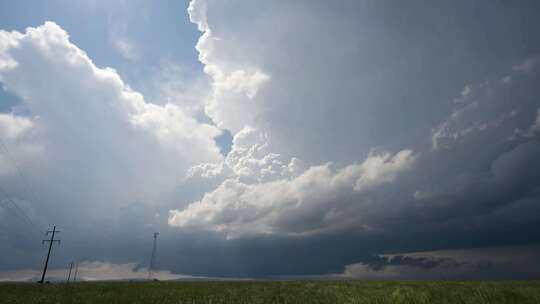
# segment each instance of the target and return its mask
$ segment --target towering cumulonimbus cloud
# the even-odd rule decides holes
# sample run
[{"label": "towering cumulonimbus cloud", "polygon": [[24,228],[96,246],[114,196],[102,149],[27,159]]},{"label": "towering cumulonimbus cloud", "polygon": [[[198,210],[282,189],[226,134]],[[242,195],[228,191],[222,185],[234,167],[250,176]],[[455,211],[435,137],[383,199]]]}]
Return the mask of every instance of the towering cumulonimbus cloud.
[{"label": "towering cumulonimbus cloud", "polygon": [[271,76],[260,70],[260,68],[246,62],[230,60],[228,52],[221,49],[220,38],[214,35],[207,22],[207,3],[203,1],[191,1],[188,10],[190,20],[197,25],[198,29],[203,33],[195,47],[199,53],[199,60],[204,66],[204,71],[211,77],[213,92],[208,98],[205,109],[207,113],[219,127],[231,130],[235,133],[241,130],[244,126],[253,123],[259,111],[254,98],[262,85],[270,80]]},{"label": "towering cumulonimbus cloud", "polygon": [[[387,83],[378,80],[394,78],[389,73],[405,76],[412,68],[395,58],[394,49],[375,44],[360,44],[376,32],[387,30],[344,13],[339,22],[327,22],[324,32],[315,20],[330,20],[331,9],[317,2],[301,10],[293,5],[277,6],[267,5],[263,11],[247,4],[240,13],[213,1],[193,0],[188,9],[190,19],[203,34],[197,45],[200,60],[213,85],[213,90],[206,102],[206,113],[220,126],[231,130],[235,136],[232,150],[223,162],[202,164],[191,168],[188,179],[212,181],[216,188],[182,209],[172,210],[169,215],[169,225],[220,232],[230,239],[258,236],[308,236],[346,230],[395,233],[409,221],[419,222],[403,230],[426,229],[424,225],[436,227],[442,222],[460,220],[471,214],[488,215],[512,204],[511,197],[527,198],[526,190],[516,188],[506,175],[516,171],[522,162],[534,161],[538,101],[519,93],[520,88],[531,89],[530,84],[537,78],[534,59],[528,59],[507,68],[507,73],[497,79],[468,84],[457,94],[449,95],[449,101],[438,102],[449,110],[437,120],[416,114],[438,105],[417,98],[429,98],[430,92],[409,90],[409,111],[395,112],[404,103],[395,96],[383,92],[401,90],[400,84],[419,88],[413,77]],[[481,161],[471,152],[482,146],[492,148]],[[409,58],[413,49],[404,48],[397,57]],[[426,58],[433,67],[444,67],[446,63]],[[324,35],[340,31],[347,40]],[[242,14],[242,18],[232,20],[223,17],[235,13]],[[268,21],[280,15],[280,26]],[[532,182],[532,177],[524,173],[521,178]],[[392,28],[393,34],[403,33],[401,28]],[[425,77],[424,71],[415,71],[417,77]],[[435,37],[422,37],[424,43]],[[509,102],[508,94],[516,98]]]},{"label": "towering cumulonimbus cloud", "polygon": [[[207,164],[194,167],[190,171],[200,177],[211,178],[221,177],[222,183],[214,191],[206,193],[201,200],[193,203],[183,210],[172,210],[169,216],[169,224],[182,227],[191,226],[225,233],[229,239],[246,235],[271,234],[294,235],[312,234],[348,224],[362,212],[360,206],[350,207],[352,196],[362,201],[361,193],[381,185],[393,182],[397,175],[411,168],[415,158],[412,151],[404,149],[394,155],[384,152],[371,152],[362,163],[350,165],[336,170],[327,164],[306,168],[302,171],[295,167],[302,157],[290,159],[272,151],[271,132],[276,122],[270,121],[260,124],[258,116],[264,116],[265,106],[269,101],[266,96],[258,97],[257,92],[261,85],[272,87],[272,77],[251,68],[249,63],[229,59],[229,52],[233,52],[228,42],[215,35],[208,23],[206,15],[207,5],[206,1],[192,1],[188,9],[191,19],[203,33],[197,45],[200,60],[213,81],[213,92],[207,103],[206,110],[208,115],[221,126],[235,131],[232,150],[222,164]],[[358,220],[356,226],[366,225]],[[344,211],[353,208],[354,212]],[[249,73],[250,69],[256,72]]]},{"label": "towering cumulonimbus cloud", "polygon": [[[188,168],[200,162],[214,162],[223,159],[213,139],[222,132],[215,126],[199,122],[184,112],[180,106],[171,104],[159,105],[148,103],[141,94],[131,89],[112,68],[98,68],[83,51],[69,41],[69,35],[55,23],[47,22],[41,26],[27,29],[25,33],[0,31],[0,80],[7,91],[19,97],[23,101],[16,112],[0,116],[1,131],[10,148],[21,154],[21,166],[37,176],[55,171],[54,183],[58,181],[82,192],[74,195],[85,198],[100,197],[107,201],[111,200],[120,205],[143,199],[153,200],[165,189],[170,189],[180,181]],[[34,155],[35,162],[27,158]]]}]

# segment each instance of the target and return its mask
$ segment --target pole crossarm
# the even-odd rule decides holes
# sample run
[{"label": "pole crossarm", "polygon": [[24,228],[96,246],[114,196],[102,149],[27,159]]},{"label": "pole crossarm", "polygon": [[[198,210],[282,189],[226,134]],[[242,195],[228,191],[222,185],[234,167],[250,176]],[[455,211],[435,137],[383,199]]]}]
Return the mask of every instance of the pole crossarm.
[{"label": "pole crossarm", "polygon": [[48,242],[56,242],[58,244],[62,243],[61,242],[61,240],[42,240],[42,244],[44,244]]}]

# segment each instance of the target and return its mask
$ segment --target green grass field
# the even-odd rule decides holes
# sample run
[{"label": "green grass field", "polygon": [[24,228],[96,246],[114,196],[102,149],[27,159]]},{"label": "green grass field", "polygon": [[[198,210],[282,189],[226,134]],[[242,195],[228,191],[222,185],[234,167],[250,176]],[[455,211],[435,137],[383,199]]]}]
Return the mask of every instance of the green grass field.
[{"label": "green grass field", "polygon": [[0,284],[0,303],[5,304],[53,303],[58,304],[66,303],[113,304],[128,303],[132,304],[139,303],[214,303],[347,303],[469,303],[473,304],[494,303],[540,303],[540,281],[487,282],[483,281],[241,281],[229,282],[177,282],[95,283],[57,284],[41,286],[34,284]]}]

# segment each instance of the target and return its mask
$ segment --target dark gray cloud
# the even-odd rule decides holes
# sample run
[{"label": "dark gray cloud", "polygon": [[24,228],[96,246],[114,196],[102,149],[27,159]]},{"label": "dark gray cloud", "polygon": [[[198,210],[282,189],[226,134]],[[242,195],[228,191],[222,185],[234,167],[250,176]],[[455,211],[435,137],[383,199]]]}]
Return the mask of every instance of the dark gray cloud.
[{"label": "dark gray cloud", "polygon": [[538,277],[540,269],[535,261],[538,254],[538,246],[523,246],[513,247],[495,247],[473,248],[463,250],[448,250],[402,254],[394,254],[379,256],[376,262],[368,262],[348,265],[343,273],[337,277],[351,278],[358,277],[377,279],[401,279],[405,278],[426,279],[499,279],[509,278],[509,273],[515,279],[532,279]]}]

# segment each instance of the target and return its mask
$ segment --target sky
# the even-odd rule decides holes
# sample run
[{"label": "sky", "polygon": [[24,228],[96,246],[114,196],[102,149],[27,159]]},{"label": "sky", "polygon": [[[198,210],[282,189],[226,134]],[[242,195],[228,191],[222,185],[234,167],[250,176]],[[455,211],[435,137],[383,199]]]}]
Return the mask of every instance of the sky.
[{"label": "sky", "polygon": [[54,246],[48,278],[62,280],[71,261],[79,263],[81,280],[135,279],[147,277],[154,231],[158,233],[155,276],[161,279],[228,278],[437,279],[540,279],[540,142],[540,4],[536,1],[337,1],[230,1],[208,0],[176,1],[24,1],[0,2],[0,250],[0,281],[38,280],[48,247],[41,244],[45,231],[57,226],[62,243]]}]

